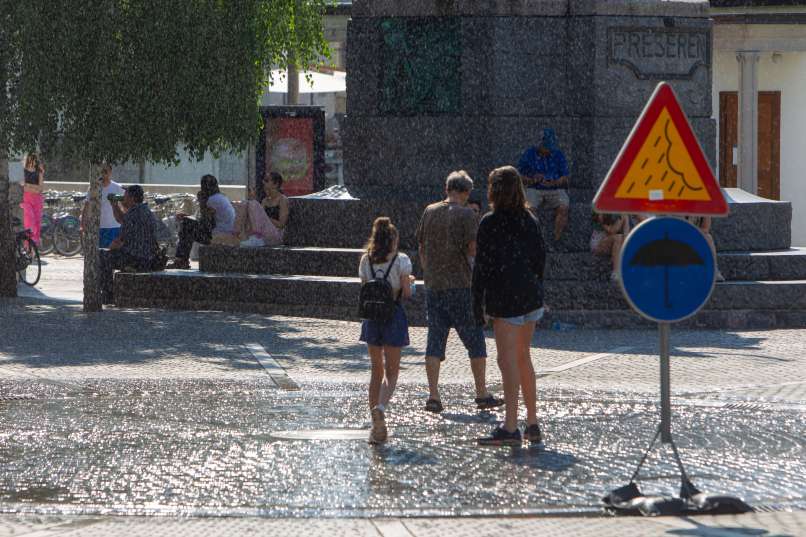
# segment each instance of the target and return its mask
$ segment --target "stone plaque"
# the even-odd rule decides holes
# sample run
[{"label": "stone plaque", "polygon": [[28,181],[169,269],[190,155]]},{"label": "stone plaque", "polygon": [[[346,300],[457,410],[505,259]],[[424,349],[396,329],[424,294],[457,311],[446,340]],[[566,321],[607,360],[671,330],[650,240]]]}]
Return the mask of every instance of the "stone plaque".
[{"label": "stone plaque", "polygon": [[385,19],[381,24],[383,68],[381,74],[379,108],[380,114],[399,115],[413,115],[451,113],[459,112],[461,104],[461,38],[459,21],[455,18],[426,18],[408,19]]},{"label": "stone plaque", "polygon": [[638,79],[690,79],[699,66],[711,67],[711,45],[710,32],[706,29],[666,28],[612,27],[608,31],[609,42],[608,51],[608,66],[619,65],[629,68]]}]

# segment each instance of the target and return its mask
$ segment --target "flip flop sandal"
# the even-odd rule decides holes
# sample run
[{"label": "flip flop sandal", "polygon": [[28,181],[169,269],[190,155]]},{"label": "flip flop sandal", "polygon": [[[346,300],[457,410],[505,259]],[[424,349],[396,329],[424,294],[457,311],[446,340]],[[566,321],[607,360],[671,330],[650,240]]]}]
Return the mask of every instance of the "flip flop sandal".
[{"label": "flip flop sandal", "polygon": [[429,398],[426,403],[425,410],[431,412],[435,413],[439,413],[443,411],[443,406],[440,401],[435,399]]}]

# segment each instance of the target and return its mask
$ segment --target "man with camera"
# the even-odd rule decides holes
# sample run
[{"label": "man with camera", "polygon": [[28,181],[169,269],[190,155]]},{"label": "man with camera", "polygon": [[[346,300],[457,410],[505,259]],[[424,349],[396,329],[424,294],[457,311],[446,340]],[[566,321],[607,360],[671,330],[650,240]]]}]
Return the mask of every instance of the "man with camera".
[{"label": "man with camera", "polygon": [[153,271],[158,254],[157,233],[157,220],[144,200],[144,193],[141,185],[131,185],[126,187],[122,198],[113,194],[108,195],[115,218],[122,223],[119,236],[111,242],[108,249],[100,249],[100,265],[102,300],[105,305],[113,302],[113,270],[128,269],[138,271]]}]

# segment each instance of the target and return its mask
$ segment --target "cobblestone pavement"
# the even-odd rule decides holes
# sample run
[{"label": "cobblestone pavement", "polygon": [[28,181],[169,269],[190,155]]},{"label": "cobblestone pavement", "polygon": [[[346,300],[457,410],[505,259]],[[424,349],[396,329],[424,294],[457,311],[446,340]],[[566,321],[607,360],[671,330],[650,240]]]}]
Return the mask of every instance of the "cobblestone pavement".
[{"label": "cobblestone pavement", "polygon": [[[442,373],[445,412],[437,417],[420,411],[427,393],[422,362],[426,331],[412,328],[412,346],[404,356],[399,390],[388,415],[392,440],[378,449],[367,445],[366,385],[369,366],[356,323],[211,312],[171,312],[111,309],[99,314],[83,314],[77,304],[49,299],[0,300],[0,512],[0,535],[218,535],[262,532],[361,535],[510,534],[633,535],[806,535],[806,447],[803,415],[806,410],[806,332],[795,330],[756,332],[674,331],[672,368],[675,435],[691,477],[701,489],[739,495],[763,511],[749,516],[712,518],[612,519],[599,517],[599,496],[625,483],[657,425],[657,334],[652,331],[540,331],[534,339],[533,360],[540,373],[541,418],[547,437],[546,449],[478,449],[473,439],[486,432],[501,415],[471,409],[472,383],[467,357],[454,337]],[[660,449],[651,458],[640,486],[647,491],[672,493],[676,482],[669,452]],[[488,339],[491,388],[499,391],[493,339]],[[211,518],[174,519],[167,515],[204,515]],[[69,284],[53,284],[52,290],[69,290]]]}]

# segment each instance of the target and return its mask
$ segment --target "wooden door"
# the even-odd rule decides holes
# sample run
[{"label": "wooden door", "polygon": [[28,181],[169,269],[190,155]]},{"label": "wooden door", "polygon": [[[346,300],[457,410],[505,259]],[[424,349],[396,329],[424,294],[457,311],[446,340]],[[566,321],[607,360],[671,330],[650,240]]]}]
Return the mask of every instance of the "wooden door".
[{"label": "wooden door", "polygon": [[734,92],[720,92],[719,148],[719,181],[721,186],[725,188],[737,188],[738,130],[738,94]]},{"label": "wooden door", "polygon": [[758,106],[758,195],[765,198],[775,200],[780,199],[780,92],[760,92]]},{"label": "wooden door", "polygon": [[[758,195],[765,198],[776,200],[780,198],[780,92],[758,92]],[[736,92],[720,92],[720,110],[719,135],[720,139],[719,158],[719,184],[724,187],[737,187],[738,131],[738,96]]]}]

